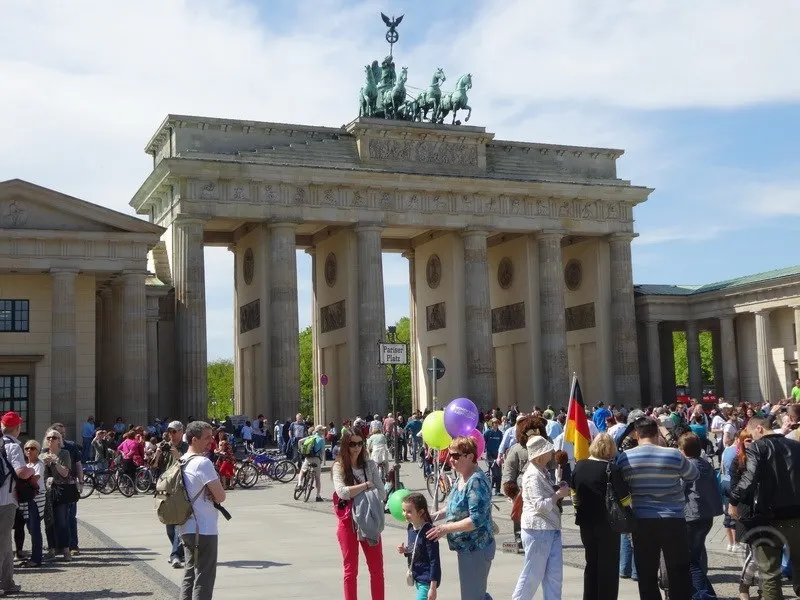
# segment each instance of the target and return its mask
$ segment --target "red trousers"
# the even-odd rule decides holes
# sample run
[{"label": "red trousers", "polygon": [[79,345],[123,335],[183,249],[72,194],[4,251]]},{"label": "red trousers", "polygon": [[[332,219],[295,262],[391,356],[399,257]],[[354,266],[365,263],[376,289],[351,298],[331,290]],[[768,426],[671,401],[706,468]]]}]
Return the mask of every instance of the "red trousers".
[{"label": "red trousers", "polygon": [[359,553],[358,548],[360,544],[366,559],[370,577],[371,600],[384,600],[384,576],[382,546],[382,539],[375,546],[371,546],[365,541],[358,542],[356,533],[353,529],[352,518],[338,521],[337,532],[337,538],[342,552],[344,572],[343,582],[344,588],[344,600],[357,600],[357,581],[359,562]]}]

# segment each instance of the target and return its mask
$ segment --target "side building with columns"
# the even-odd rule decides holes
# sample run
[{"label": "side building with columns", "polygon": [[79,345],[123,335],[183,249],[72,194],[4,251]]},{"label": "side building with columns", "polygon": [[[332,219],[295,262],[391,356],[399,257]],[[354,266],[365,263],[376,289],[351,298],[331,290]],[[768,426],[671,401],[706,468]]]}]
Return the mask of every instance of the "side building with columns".
[{"label": "side building with columns", "polygon": [[79,437],[81,424],[91,415],[110,426],[119,415],[128,423],[145,424],[157,416],[169,416],[175,412],[170,395],[174,394],[172,348],[172,294],[148,266],[148,253],[156,247],[164,230],[157,225],[21,180],[0,181],[0,413],[14,409],[24,418],[23,435],[40,439],[49,423],[64,422],[71,437]]},{"label": "side building with columns", "polygon": [[[798,376],[798,341],[800,337],[800,265],[701,286],[649,285],[636,285],[634,289],[643,404],[659,405],[676,401],[673,331],[686,331],[689,384],[690,397],[701,398],[705,385],[712,385],[716,395],[730,401],[773,402],[787,397]],[[703,331],[711,332],[714,382],[703,382],[702,375],[699,334]]]},{"label": "side building with columns", "polygon": [[[517,403],[522,407],[567,404],[572,371],[580,376],[586,402],[639,403],[640,397],[631,259],[634,207],[647,199],[652,190],[618,177],[616,164],[622,150],[498,140],[484,128],[361,118],[339,128],[169,114],[146,145],[154,167],[130,202],[133,210],[166,229],[157,248],[174,288],[179,416],[203,414],[206,404],[206,317],[203,246],[225,246],[233,253],[235,397],[237,412],[282,420],[293,417],[300,403],[298,364],[298,292],[311,294],[315,420],[328,423],[388,409],[386,368],[378,364],[378,343],[386,338],[382,259],[383,252],[401,253],[409,262],[413,406],[421,409],[434,403],[427,368],[434,356],[447,366],[437,390],[437,406],[464,395],[483,408]],[[306,250],[312,257],[312,285],[298,287],[294,249]]]}]

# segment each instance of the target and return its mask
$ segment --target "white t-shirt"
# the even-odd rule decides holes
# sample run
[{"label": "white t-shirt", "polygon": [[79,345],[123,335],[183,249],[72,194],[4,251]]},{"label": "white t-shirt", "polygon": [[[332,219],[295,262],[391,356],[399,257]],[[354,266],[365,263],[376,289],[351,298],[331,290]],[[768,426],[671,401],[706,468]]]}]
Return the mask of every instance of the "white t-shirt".
[{"label": "white t-shirt", "polygon": [[574,443],[565,441],[565,436],[563,432],[556,437],[553,441],[554,450],[558,451],[562,450],[567,453],[570,465],[575,465],[574,448]]},{"label": "white t-shirt", "polygon": [[710,428],[712,431],[716,429],[722,429],[726,421],[723,417],[719,415],[715,415],[712,420]]},{"label": "white t-shirt", "polygon": [[[196,533],[196,523],[199,524],[199,534],[204,535],[218,535],[218,512],[214,507],[213,502],[204,491],[200,493],[208,483],[218,480],[218,476],[211,461],[204,456],[200,455],[187,462],[184,472],[185,478],[184,482],[189,500],[200,494],[193,503],[194,514],[181,528],[181,533]],[[196,455],[190,452],[181,457],[184,462],[190,457]]]},{"label": "white t-shirt", "polygon": [[252,441],[253,432],[254,430],[250,427],[246,425],[245,424],[242,428],[241,432],[242,438],[243,440]]},{"label": "white t-shirt", "polygon": [[728,439],[735,438],[737,432],[737,428],[733,423],[727,422],[722,426],[722,431],[723,441],[727,437]]},{"label": "white t-shirt", "polygon": [[[26,463],[22,449],[18,439],[5,435],[3,443],[9,463],[15,471],[25,467]],[[11,505],[9,504],[18,505],[14,491],[16,486],[13,480],[13,476],[9,473],[5,482],[0,488],[0,506]]]}]

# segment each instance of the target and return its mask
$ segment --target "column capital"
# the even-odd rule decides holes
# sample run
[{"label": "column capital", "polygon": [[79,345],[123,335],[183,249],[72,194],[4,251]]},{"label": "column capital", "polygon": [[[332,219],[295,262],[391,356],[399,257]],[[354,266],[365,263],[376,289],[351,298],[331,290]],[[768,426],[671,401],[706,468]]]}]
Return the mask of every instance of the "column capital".
[{"label": "column capital", "polygon": [[567,231],[562,229],[544,229],[534,233],[537,239],[539,240],[558,239],[559,241],[567,235]]},{"label": "column capital", "polygon": [[385,227],[383,223],[358,222],[353,226],[353,230],[357,233],[361,232],[372,231],[382,232]]},{"label": "column capital", "polygon": [[737,313],[733,312],[729,313],[723,313],[716,318],[720,321],[732,321],[737,317]]},{"label": "column capital", "polygon": [[180,215],[176,215],[170,224],[179,226],[190,225],[201,225],[203,228],[209,219],[194,215],[178,214]]},{"label": "column capital", "polygon": [[645,319],[644,321],[645,325],[650,326],[656,326],[660,325],[663,321],[664,320],[649,318],[651,319]]},{"label": "column capital", "polygon": [[305,253],[312,257],[316,255],[316,250],[317,252],[316,246],[315,246],[305,249]]},{"label": "column capital", "polygon": [[236,244],[232,244],[227,246],[227,250],[235,255],[238,249],[238,245]]},{"label": "column capital", "polygon": [[626,242],[629,243],[639,236],[639,233],[629,232],[615,232],[608,235],[609,242],[618,242],[622,243]]},{"label": "column capital", "polygon": [[415,249],[411,249],[404,251],[401,255],[402,257],[407,259],[410,260],[414,260],[415,258]]},{"label": "column capital", "polygon": [[471,236],[488,238],[490,232],[483,228],[469,226],[462,229],[460,233],[462,237],[471,237]]},{"label": "column capital", "polygon": [[770,315],[775,309],[773,308],[760,308],[758,309],[754,309],[751,311],[753,315],[759,316],[766,317]]},{"label": "column capital", "polygon": [[294,230],[298,227],[298,223],[294,220],[271,220],[266,224],[268,229],[279,229],[288,228]]},{"label": "column capital", "polygon": [[76,268],[69,268],[65,267],[63,268],[60,267],[56,268],[51,268],[49,272],[51,276],[56,277],[56,276],[69,277],[74,277],[78,275],[80,271]]}]

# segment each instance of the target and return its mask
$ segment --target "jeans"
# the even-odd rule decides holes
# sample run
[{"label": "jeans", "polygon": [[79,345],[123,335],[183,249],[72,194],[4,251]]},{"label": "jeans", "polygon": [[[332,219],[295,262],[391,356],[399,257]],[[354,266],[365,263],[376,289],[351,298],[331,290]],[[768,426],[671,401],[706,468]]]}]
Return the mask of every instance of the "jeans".
[{"label": "jeans", "polygon": [[78,549],[79,547],[78,543],[77,522],[77,503],[67,504],[67,514],[69,549]]},{"label": "jeans", "polygon": [[352,517],[345,520],[338,520],[337,537],[342,554],[343,564],[343,574],[344,600],[357,600],[357,584],[359,561],[359,545],[365,557],[370,576],[371,600],[384,600],[385,591],[382,544],[381,539],[376,546],[371,546],[365,541],[359,541],[353,528]]},{"label": "jeans", "polygon": [[633,559],[633,546],[630,534],[621,534],[619,577],[629,577],[635,580],[639,579],[638,578],[635,561]]},{"label": "jeans", "polygon": [[420,440],[416,435],[410,434],[412,437],[412,459],[415,463],[418,457],[419,457],[421,448],[421,444]]},{"label": "jeans", "polygon": [[583,600],[616,600],[618,596],[619,582],[618,572],[620,568],[619,562],[620,552],[620,534],[613,531],[605,520],[601,520],[592,523],[580,525],[580,532],[581,540],[584,546],[586,564],[584,572]]},{"label": "jeans", "polygon": [[707,552],[705,544],[706,538],[713,524],[713,518],[686,521],[688,544],[689,563],[693,592],[692,600],[715,600],[717,597],[712,585],[707,576],[708,566]]},{"label": "jeans", "polygon": [[687,536],[686,521],[681,518],[637,518],[637,528],[633,534],[634,558],[638,575],[638,584],[640,600],[661,600],[661,594],[658,583],[658,574],[661,556],[663,552],[669,586],[669,596],[671,600],[689,600],[692,596],[692,587],[689,568],[689,558],[687,554],[688,541]]},{"label": "jeans", "polygon": [[56,546],[56,551],[62,551],[70,548],[69,543],[70,534],[69,527],[69,517],[68,504],[53,505],[54,526],[54,530]]},{"label": "jeans", "polygon": [[86,463],[89,459],[91,448],[92,438],[83,437],[82,440],[83,441],[82,454],[81,462]]},{"label": "jeans", "polygon": [[415,585],[417,593],[416,594],[416,600],[427,600],[430,589],[430,584],[417,582],[416,581]]},{"label": "jeans", "polygon": [[0,506],[0,589],[6,590],[14,586],[13,571],[12,533],[17,507],[14,503]]},{"label": "jeans", "polygon": [[491,482],[492,486],[496,492],[500,492],[502,475],[502,468],[496,463],[497,454],[493,454],[487,453],[486,458],[488,464],[489,464],[491,475]]},{"label": "jeans", "polygon": [[43,542],[41,524],[41,519],[35,501],[28,501],[28,516],[27,525],[29,533],[31,537],[32,548],[31,557],[31,562],[38,564],[42,562],[43,552]]},{"label": "jeans", "polygon": [[218,548],[218,535],[200,535],[197,549],[194,551],[196,537],[193,532],[181,535],[183,544],[186,549],[186,559],[184,576],[181,587],[180,600],[212,600],[216,575]]},{"label": "jeans", "polygon": [[184,555],[182,547],[180,535],[177,530],[177,526],[173,525],[166,525],[166,532],[171,544],[170,562],[176,557],[180,562],[184,562]]},{"label": "jeans", "polygon": [[493,539],[489,546],[480,550],[472,551],[457,551],[459,584],[460,588],[460,600],[491,600],[491,596],[487,593],[488,577],[492,562],[495,555],[495,543]]},{"label": "jeans", "polygon": [[[782,600],[781,564],[784,548],[774,535],[771,539],[766,535],[758,539],[754,537],[748,540],[754,548],[754,552],[762,578],[762,600]],[[795,519],[775,520],[770,523],[770,527],[775,529],[788,541],[790,559],[792,564],[792,585],[795,595],[800,596],[800,517]]]},{"label": "jeans", "polygon": [[560,600],[562,596],[563,564],[562,559],[562,538],[560,530],[535,530],[523,529],[521,533],[522,541],[525,552],[525,558],[522,569],[512,596],[512,600],[532,600],[541,584],[543,600]]}]

